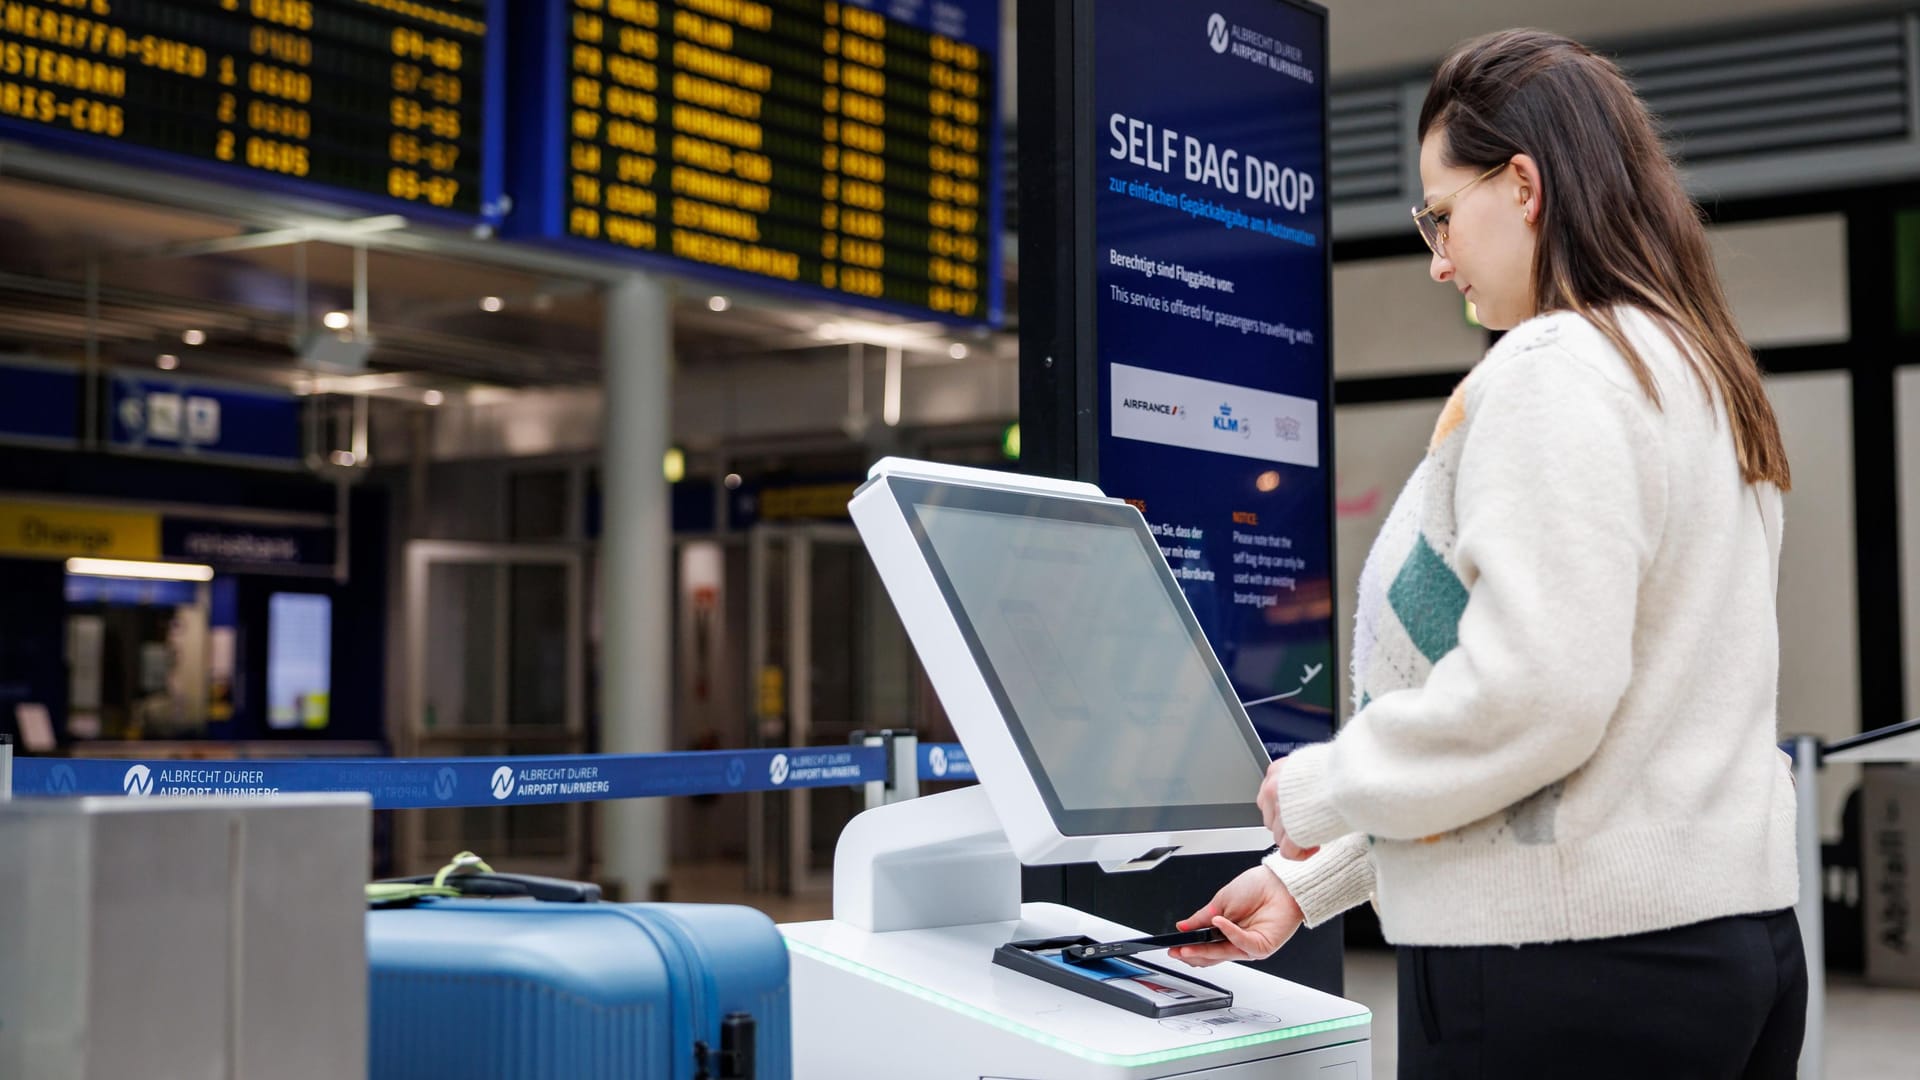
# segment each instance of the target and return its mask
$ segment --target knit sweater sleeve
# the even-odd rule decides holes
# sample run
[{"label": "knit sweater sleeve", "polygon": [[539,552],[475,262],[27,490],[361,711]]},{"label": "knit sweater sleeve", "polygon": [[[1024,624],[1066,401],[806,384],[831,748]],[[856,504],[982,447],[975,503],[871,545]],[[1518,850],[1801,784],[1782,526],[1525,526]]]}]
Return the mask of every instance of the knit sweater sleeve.
[{"label": "knit sweater sleeve", "polygon": [[1323,846],[1314,856],[1304,860],[1287,860],[1276,852],[1262,860],[1280,879],[1301,909],[1307,928],[1314,928],[1345,911],[1370,899],[1374,893],[1375,877],[1366,838],[1358,834],[1350,834]]},{"label": "knit sweater sleeve", "polygon": [[1666,512],[1665,460],[1649,403],[1636,386],[1622,385],[1558,344],[1543,344],[1487,361],[1468,385],[1453,498],[1457,529],[1453,566],[1468,594],[1452,649],[1436,660],[1425,684],[1374,698],[1331,742],[1291,754],[1279,781],[1280,818],[1292,840],[1308,847],[1357,831],[1383,838],[1409,841],[1457,829],[1501,810],[1574,772],[1592,755],[1631,680],[1639,583],[1661,542]]}]

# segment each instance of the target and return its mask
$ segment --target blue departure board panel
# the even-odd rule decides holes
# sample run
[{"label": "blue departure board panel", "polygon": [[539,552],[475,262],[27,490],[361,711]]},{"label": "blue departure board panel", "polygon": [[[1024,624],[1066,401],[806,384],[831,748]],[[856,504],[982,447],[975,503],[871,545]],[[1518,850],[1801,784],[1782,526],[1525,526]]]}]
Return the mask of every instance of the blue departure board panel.
[{"label": "blue departure board panel", "polygon": [[515,112],[512,230],[600,255],[621,254],[666,268],[963,323],[1000,321],[997,0],[548,0],[518,10],[513,38],[514,71],[539,78],[539,89]]},{"label": "blue departure board panel", "polygon": [[251,186],[431,215],[485,217],[499,189],[498,114],[489,97],[501,93],[502,34],[489,32],[490,0],[0,0],[0,135],[115,156],[144,166],[194,172]]}]

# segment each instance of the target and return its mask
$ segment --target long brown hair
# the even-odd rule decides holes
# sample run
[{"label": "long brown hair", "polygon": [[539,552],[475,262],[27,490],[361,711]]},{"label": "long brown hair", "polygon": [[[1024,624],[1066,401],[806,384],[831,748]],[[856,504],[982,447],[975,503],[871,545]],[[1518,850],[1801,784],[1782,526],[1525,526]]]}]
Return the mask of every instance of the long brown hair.
[{"label": "long brown hair", "polygon": [[1421,141],[1437,126],[1444,133],[1443,159],[1451,166],[1484,171],[1525,152],[1535,160],[1543,177],[1532,288],[1538,311],[1570,310],[1588,319],[1618,348],[1656,407],[1661,399],[1650,369],[1623,332],[1614,306],[1631,305],[1651,314],[1686,357],[1710,398],[1717,394],[1729,413],[1738,462],[1745,482],[1769,481],[1784,491],[1792,485],[1787,458],[1757,362],[1737,330],[1712,259],[1700,210],[1688,195],[1646,109],[1615,65],[1571,39],[1539,30],[1515,29],[1465,41],[1440,63],[1417,123]]}]

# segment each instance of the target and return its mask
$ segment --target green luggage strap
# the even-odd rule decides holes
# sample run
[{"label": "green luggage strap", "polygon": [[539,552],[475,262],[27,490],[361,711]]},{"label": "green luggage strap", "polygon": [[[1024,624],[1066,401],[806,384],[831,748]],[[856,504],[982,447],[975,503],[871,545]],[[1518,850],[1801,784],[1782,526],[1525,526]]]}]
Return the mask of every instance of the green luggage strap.
[{"label": "green luggage strap", "polygon": [[477,855],[469,851],[462,851],[435,874],[431,883],[396,882],[373,882],[365,886],[366,897],[370,906],[382,907],[407,906],[428,898],[457,897],[463,895],[459,889],[447,883],[449,878],[460,874],[493,873],[492,868]]}]

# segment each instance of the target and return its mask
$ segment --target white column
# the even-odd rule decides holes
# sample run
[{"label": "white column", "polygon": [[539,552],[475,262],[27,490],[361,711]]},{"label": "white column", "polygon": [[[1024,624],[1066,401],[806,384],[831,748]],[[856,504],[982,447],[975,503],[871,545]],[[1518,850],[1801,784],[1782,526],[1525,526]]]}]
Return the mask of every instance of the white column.
[{"label": "white column", "polygon": [[[663,752],[670,749],[671,526],[669,494],[662,463],[670,439],[669,416],[672,359],[670,293],[653,277],[634,275],[606,289],[604,320],[604,424],[602,479],[603,528],[599,546],[603,625],[601,647],[602,747],[609,753]],[[602,860],[608,878],[620,882],[627,900],[647,900],[667,878],[669,842],[665,799],[620,799],[603,804]]]}]

